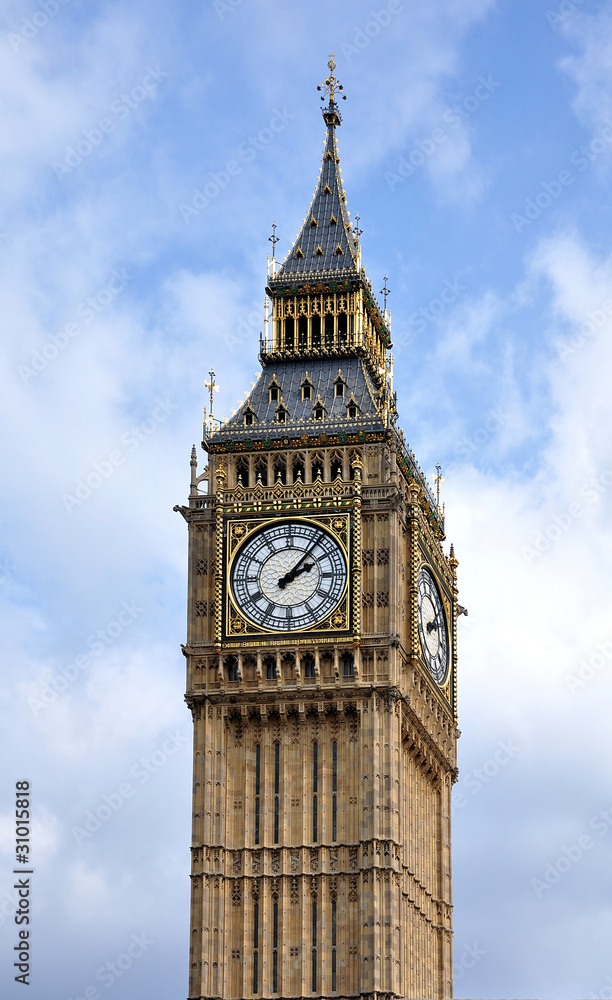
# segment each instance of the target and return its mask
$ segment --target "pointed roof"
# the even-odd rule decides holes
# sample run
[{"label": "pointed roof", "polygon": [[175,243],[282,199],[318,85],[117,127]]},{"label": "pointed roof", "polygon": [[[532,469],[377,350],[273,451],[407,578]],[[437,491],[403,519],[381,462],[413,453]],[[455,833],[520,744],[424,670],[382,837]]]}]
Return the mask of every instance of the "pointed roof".
[{"label": "pointed roof", "polygon": [[[342,372],[338,374],[337,362],[331,363],[326,359],[309,359],[307,372],[303,362],[281,361],[272,366],[266,366],[246,400],[229,420],[209,435],[208,440],[211,444],[248,437],[251,441],[275,440],[288,436],[306,434],[316,436],[323,431],[331,434],[343,431],[350,433],[384,432],[387,428],[383,412],[384,400],[373,384],[363,358],[345,358],[342,362]],[[310,398],[303,399],[302,388],[307,376],[313,390]],[[348,418],[347,409],[350,399],[358,406],[358,417]],[[341,397],[336,395],[335,386],[340,376],[347,389]],[[323,405],[325,413],[322,421],[317,419],[314,412],[318,403]],[[247,412],[253,413],[255,418],[252,424],[246,425],[244,417]],[[287,415],[281,423],[278,419],[278,411],[281,406]],[[272,385],[279,390],[277,399],[269,392]]]},{"label": "pointed roof", "polygon": [[340,160],[335,133],[335,129],[341,125],[341,118],[336,101],[336,91],[342,89],[333,74],[335,63],[332,56],[329,61],[330,75],[320,87],[329,95],[328,105],[321,110],[327,126],[327,132],[317,187],[307,215],[291,250],[280,268],[271,279],[271,283],[298,278],[314,278],[328,276],[340,277],[357,276],[359,272],[357,243],[352,230],[339,166]]}]

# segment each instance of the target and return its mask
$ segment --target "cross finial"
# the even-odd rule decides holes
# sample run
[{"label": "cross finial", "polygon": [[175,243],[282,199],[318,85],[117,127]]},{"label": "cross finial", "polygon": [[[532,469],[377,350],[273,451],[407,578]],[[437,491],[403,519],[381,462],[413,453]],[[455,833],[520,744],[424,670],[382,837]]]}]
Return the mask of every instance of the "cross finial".
[{"label": "cross finial", "polygon": [[209,412],[209,428],[212,433],[213,427],[213,408],[214,392],[219,390],[219,386],[215,380],[215,371],[211,368],[209,372],[209,380],[205,380],[204,383],[205,387],[209,390],[210,405]]},{"label": "cross finial", "polygon": [[353,232],[355,245],[358,245],[359,242],[359,238],[363,231],[359,227],[360,216],[357,214],[355,217],[355,224],[353,228]]},{"label": "cross finial", "polygon": [[275,258],[275,248],[277,243],[279,242],[280,238],[276,236],[276,232],[277,226],[274,220],[272,224],[272,235],[268,238],[273,247],[272,256],[273,261]]},{"label": "cross finial", "polygon": [[[336,100],[336,91],[343,92],[343,87],[334,75],[334,71],[336,64],[333,53],[331,53],[327,64],[330,71],[329,76],[317,88],[318,91],[323,91],[321,98],[323,102],[328,96],[328,108],[323,110],[323,115],[327,124],[339,125],[341,121]],[[346,95],[341,94],[342,99],[346,100]]]},{"label": "cross finial", "polygon": [[386,312],[387,306],[387,299],[389,294],[391,290],[387,286],[387,282],[388,278],[386,274],[384,276],[384,284],[383,289],[380,290],[380,294],[384,295],[384,308]]},{"label": "cross finial", "polygon": [[444,479],[441,474],[441,467],[440,462],[436,464],[437,475],[433,478],[436,484],[437,496],[437,504],[438,510],[440,505],[440,485],[444,483]]}]

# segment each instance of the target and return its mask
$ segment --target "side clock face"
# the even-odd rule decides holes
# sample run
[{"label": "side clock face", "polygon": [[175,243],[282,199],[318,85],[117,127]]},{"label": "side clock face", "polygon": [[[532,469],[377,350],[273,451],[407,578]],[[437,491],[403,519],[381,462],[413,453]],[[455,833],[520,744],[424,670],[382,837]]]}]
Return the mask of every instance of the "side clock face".
[{"label": "side clock face", "polygon": [[257,625],[272,632],[303,630],[317,624],[333,611],[343,596],[347,581],[347,567],[344,553],[336,540],[317,524],[297,521],[282,521],[268,525],[260,530],[242,546],[234,560],[230,583],[235,602],[242,613]]},{"label": "side clock face", "polygon": [[426,663],[434,679],[438,684],[442,684],[446,678],[448,665],[448,632],[442,599],[432,573],[426,566],[420,568],[418,584],[418,618],[421,646]]}]

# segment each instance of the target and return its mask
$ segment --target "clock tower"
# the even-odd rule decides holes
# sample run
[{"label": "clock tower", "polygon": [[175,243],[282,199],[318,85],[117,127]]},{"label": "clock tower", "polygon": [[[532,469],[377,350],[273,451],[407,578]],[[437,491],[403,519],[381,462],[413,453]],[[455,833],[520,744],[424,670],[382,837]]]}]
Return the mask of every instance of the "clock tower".
[{"label": "clock tower", "polygon": [[341,93],[332,56],[323,89],[326,137],[317,187],[301,231],[282,265],[272,256],[268,277],[265,332],[260,341],[261,374],[238,412],[221,425],[208,416],[203,443],[209,465],[199,474],[193,448],[189,505],[179,508],[189,527],[187,695],[194,726],[190,1000],[324,997],[405,998],[452,997],[450,793],[456,774],[456,557],[444,552],[444,524],[439,505],[397,423],[388,310],[380,307],[362,265],[358,227],[351,226],[340,171],[336,134]]}]

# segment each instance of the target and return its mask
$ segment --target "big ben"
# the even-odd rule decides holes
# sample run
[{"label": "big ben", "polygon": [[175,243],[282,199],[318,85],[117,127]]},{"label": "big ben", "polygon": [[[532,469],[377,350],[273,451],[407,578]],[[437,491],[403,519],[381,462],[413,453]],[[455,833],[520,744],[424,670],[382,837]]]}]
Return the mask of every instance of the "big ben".
[{"label": "big ben", "polygon": [[342,94],[332,57],[322,91],[326,137],[316,190],[300,233],[282,264],[272,255],[266,288],[266,316],[259,347],[261,374],[240,409],[223,424],[207,420],[202,444],[208,459],[202,472],[192,450],[189,504],[179,508],[189,528],[187,699],[194,725],[190,1000],[321,997],[405,998],[452,997],[452,945],[450,794],[456,775],[457,560],[451,547],[447,555],[441,507],[400,430],[392,379],[391,337],[385,285],[382,309],[362,265],[359,227],[351,224],[340,171],[337,138]]}]

